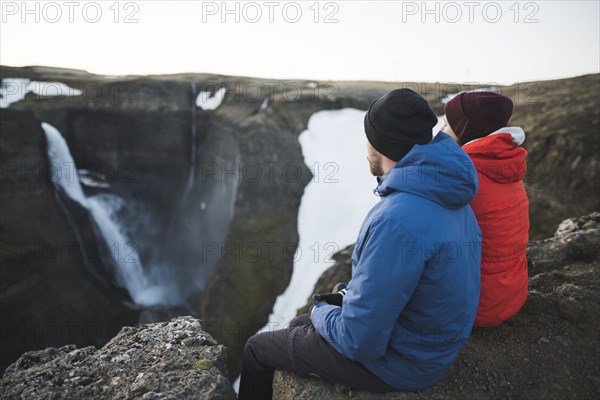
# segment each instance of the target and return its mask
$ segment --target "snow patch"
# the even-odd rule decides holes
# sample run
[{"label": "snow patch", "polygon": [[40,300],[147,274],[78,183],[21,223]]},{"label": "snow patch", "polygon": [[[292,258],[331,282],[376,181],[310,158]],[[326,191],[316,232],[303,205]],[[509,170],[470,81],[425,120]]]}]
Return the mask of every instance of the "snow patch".
[{"label": "snow patch", "polygon": [[213,94],[207,91],[203,91],[199,93],[196,99],[196,106],[204,110],[214,110],[220,106],[225,96],[226,91],[227,91],[226,87],[222,87],[222,88],[218,90]]},{"label": "snow patch", "polygon": [[61,82],[32,81],[24,78],[4,78],[0,87],[0,108],[7,108],[14,103],[23,100],[27,93],[32,92],[40,96],[78,96],[82,95],[82,91],[78,89],[72,88]]},{"label": "snow patch", "polygon": [[59,82],[51,82],[33,81],[29,83],[29,87],[32,92],[41,96],[78,96],[82,95],[82,90],[72,88],[63,83]]}]

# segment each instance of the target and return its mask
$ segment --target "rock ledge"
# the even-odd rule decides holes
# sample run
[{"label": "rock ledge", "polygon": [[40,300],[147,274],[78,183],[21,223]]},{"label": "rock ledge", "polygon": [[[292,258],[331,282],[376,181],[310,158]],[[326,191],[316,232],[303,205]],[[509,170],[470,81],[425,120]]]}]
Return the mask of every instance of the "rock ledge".
[{"label": "rock ledge", "polygon": [[125,327],[100,350],[92,346],[78,349],[73,345],[28,352],[23,355],[7,369],[0,383],[0,399],[22,398],[33,399],[112,399],[116,398],[165,399],[199,398],[208,399],[236,399],[236,394],[227,378],[226,359],[226,348],[218,344],[207,332],[203,331],[200,321],[191,317],[179,317],[167,322],[144,325],[139,327]]}]

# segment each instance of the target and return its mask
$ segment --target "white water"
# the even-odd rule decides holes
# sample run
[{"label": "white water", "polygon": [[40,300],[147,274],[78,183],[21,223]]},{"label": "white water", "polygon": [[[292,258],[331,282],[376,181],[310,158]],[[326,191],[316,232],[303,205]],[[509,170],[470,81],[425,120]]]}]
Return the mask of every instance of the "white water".
[{"label": "white water", "polygon": [[135,244],[128,239],[119,222],[117,213],[125,206],[124,200],[113,194],[99,194],[88,197],[84,194],[77,175],[75,164],[67,144],[58,130],[50,124],[41,123],[46,136],[48,145],[48,156],[53,169],[52,178],[54,185],[61,187],[70,198],[89,210],[90,214],[96,223],[109,246],[117,267],[115,272],[118,283],[127,290],[136,304],[147,306],[180,304],[183,300],[178,297],[173,285],[169,285],[168,277],[160,276],[160,271],[152,268],[149,273],[145,271],[139,257]]},{"label": "white water", "polygon": [[83,94],[81,90],[72,88],[60,82],[30,81],[29,79],[21,78],[4,78],[0,87],[0,108],[7,108],[13,103],[23,100],[27,93],[32,92],[41,96],[79,96]]},{"label": "white water", "polygon": [[104,175],[85,169],[77,169],[77,173],[80,183],[87,187],[100,188],[110,188],[110,184],[106,181],[106,177]]}]

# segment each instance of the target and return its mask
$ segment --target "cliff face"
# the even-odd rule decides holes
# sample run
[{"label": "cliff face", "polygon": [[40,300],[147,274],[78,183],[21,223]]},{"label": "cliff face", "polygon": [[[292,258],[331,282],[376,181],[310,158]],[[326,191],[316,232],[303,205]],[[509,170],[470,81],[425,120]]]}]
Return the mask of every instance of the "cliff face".
[{"label": "cliff face", "polygon": [[179,317],[168,322],[145,325],[137,328],[125,327],[101,349],[87,347],[78,349],[72,345],[27,353],[7,369],[0,383],[0,399],[24,398],[31,399],[108,399],[123,398],[168,399],[198,398],[207,399],[235,399],[236,395],[227,379],[226,358],[226,349],[205,332],[199,320],[189,317]]},{"label": "cliff face", "polygon": [[[0,67],[0,77],[45,82],[46,96],[32,92],[1,110],[0,154],[2,161],[0,196],[2,200],[1,226],[0,309],[3,340],[0,355],[1,370],[25,351],[69,344],[102,346],[125,325],[167,319],[173,315],[194,314],[205,320],[204,328],[229,349],[228,368],[233,378],[239,371],[241,350],[247,338],[266,323],[275,300],[289,283],[294,252],[298,242],[297,213],[304,187],[313,177],[304,163],[298,137],[315,111],[350,107],[366,110],[372,100],[399,85],[391,82],[319,82],[272,80],[204,74],[108,77],[82,71],[41,67]],[[530,153],[529,194],[531,202],[532,238],[547,236],[565,216],[597,210],[598,188],[598,97],[600,75],[495,88],[515,100],[514,125],[522,125],[530,135],[526,145]],[[101,238],[102,227],[90,212],[54,186],[57,172],[70,174],[71,181],[79,179],[73,166],[50,166],[41,121],[55,126],[66,140],[77,169],[98,177],[101,184],[83,186],[87,196],[99,195],[110,200],[126,243],[112,243]],[[176,299],[151,306],[136,304],[115,274],[119,261],[128,262],[134,252],[148,274]],[[443,113],[441,99],[450,92],[473,88],[450,85],[406,83],[426,96],[437,114]],[[56,81],[83,92],[66,96],[51,95],[57,88]],[[218,104],[220,88],[226,88],[223,100]]]},{"label": "cliff face", "polygon": [[[436,385],[419,393],[389,393],[384,396],[363,392],[353,391],[349,388],[314,378],[304,379],[286,372],[276,371],[274,385],[274,398],[296,400],[320,398],[337,399],[439,399],[468,398],[472,399],[497,398],[538,398],[551,399],[574,398],[596,398],[600,392],[600,339],[598,335],[600,327],[600,212],[563,221],[552,238],[530,242],[527,253],[529,265],[529,296],[522,310],[498,328],[474,329],[468,342],[461,351],[456,362]],[[350,280],[352,245],[336,254],[337,263],[324,273],[315,288],[315,292],[329,291],[336,282]],[[304,307],[299,313],[307,312]]]}]

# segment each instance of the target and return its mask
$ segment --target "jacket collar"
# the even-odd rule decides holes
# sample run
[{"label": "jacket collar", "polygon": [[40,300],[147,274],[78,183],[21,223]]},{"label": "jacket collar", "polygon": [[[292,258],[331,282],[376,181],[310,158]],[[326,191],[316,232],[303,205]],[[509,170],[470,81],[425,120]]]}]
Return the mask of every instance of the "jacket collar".
[{"label": "jacket collar", "polygon": [[[490,136],[503,133],[507,133],[511,135],[512,138],[515,145],[519,146],[523,144],[525,140],[525,133],[521,127],[504,127],[483,137],[484,138]],[[477,141],[483,138],[476,138],[466,143],[463,146]]]},{"label": "jacket collar", "polygon": [[391,172],[393,168],[392,168],[387,171],[387,172],[380,176],[376,176],[377,182],[377,187],[373,189],[373,193],[378,196],[380,196],[380,197],[384,195],[384,192],[380,190],[381,186],[386,178],[389,177],[390,173]]}]

